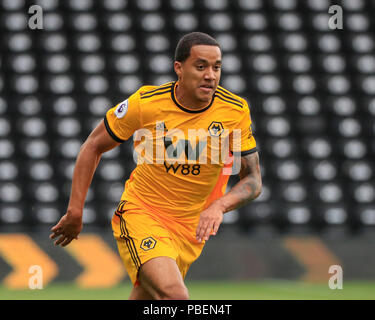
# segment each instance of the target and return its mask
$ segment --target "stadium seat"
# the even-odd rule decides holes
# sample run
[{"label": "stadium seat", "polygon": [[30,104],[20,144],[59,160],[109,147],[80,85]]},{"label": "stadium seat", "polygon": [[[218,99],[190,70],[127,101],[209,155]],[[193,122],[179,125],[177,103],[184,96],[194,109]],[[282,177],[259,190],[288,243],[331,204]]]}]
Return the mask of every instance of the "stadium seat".
[{"label": "stadium seat", "polygon": [[122,34],[113,34],[111,33],[108,40],[109,40],[108,46],[108,50],[111,49],[115,52],[119,52],[121,53],[126,52],[130,52],[135,49],[136,44],[134,35],[125,34],[121,33]]},{"label": "stadium seat", "polygon": [[[39,39],[38,37],[38,42],[40,42],[39,47],[43,49],[48,52],[61,52],[67,49],[67,41],[66,36],[60,33],[49,33],[44,35],[42,35]],[[23,41],[28,40],[24,39],[26,40],[21,40]]]},{"label": "stadium seat", "polygon": [[41,6],[43,9],[43,11],[52,11],[57,9],[59,4],[59,1],[57,0],[36,0],[33,2],[37,5]]},{"label": "stadium seat", "polygon": [[110,13],[105,15],[104,17],[105,21],[105,25],[104,26],[110,31],[114,33],[117,32],[124,32],[130,30],[131,30],[132,24],[133,22],[131,18],[128,14],[116,12],[117,13]]},{"label": "stadium seat", "polygon": [[262,8],[263,4],[261,0],[248,1],[244,0],[240,0],[236,2],[236,6],[237,5],[239,10],[242,11],[247,11],[258,10]]},{"label": "stadium seat", "polygon": [[62,16],[63,15],[58,14],[55,12],[48,12],[44,14],[43,19],[43,29],[49,32],[51,31],[55,32],[63,30],[64,20]]},{"label": "stadium seat", "polygon": [[8,227],[8,228],[13,225],[17,225],[21,227],[30,223],[24,213],[25,209],[23,205],[18,203],[16,204],[1,204],[0,207],[0,225],[4,225]]},{"label": "stadium seat", "polygon": [[159,11],[161,8],[161,0],[139,0],[141,1],[137,1],[137,6],[140,10],[145,11]]},{"label": "stadium seat", "polygon": [[184,13],[179,13],[174,15],[173,18],[173,22],[174,28],[180,32],[186,33],[191,32],[197,29],[198,25],[198,20],[195,14],[190,13],[182,12]]},{"label": "stadium seat", "polygon": [[102,6],[103,6],[105,10],[112,11],[120,11],[126,9],[126,8],[128,4],[128,0],[110,0],[102,2]]}]

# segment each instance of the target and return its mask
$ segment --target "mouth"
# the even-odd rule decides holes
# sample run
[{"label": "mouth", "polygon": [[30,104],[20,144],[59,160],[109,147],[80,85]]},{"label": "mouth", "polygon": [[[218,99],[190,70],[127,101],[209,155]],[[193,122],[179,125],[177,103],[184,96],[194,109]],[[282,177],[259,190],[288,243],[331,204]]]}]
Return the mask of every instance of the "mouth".
[{"label": "mouth", "polygon": [[199,89],[205,93],[211,93],[213,91],[214,87],[213,85],[206,84],[204,85],[199,86]]}]

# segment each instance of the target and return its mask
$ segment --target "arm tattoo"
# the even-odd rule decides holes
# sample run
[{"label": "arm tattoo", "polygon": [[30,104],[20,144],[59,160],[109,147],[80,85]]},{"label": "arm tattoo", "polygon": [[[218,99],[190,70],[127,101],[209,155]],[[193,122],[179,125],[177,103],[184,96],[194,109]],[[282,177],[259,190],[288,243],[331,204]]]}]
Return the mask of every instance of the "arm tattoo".
[{"label": "arm tattoo", "polygon": [[239,175],[241,180],[247,176],[252,174],[255,175],[260,174],[260,170],[259,157],[258,152],[254,152],[254,153],[241,157],[241,169]]},{"label": "arm tattoo", "polygon": [[240,180],[230,191],[227,195],[232,198],[236,200],[231,202],[225,211],[230,211],[240,207],[259,196],[261,192],[262,183],[260,169],[258,152],[257,152],[241,157],[241,169],[239,174]]}]

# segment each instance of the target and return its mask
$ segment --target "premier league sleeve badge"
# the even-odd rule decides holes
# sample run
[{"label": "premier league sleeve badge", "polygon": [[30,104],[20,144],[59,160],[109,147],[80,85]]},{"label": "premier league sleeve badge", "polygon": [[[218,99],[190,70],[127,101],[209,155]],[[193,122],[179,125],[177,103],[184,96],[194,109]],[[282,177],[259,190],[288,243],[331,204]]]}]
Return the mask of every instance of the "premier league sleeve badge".
[{"label": "premier league sleeve badge", "polygon": [[115,114],[118,119],[123,118],[127,112],[128,106],[128,100],[126,100],[119,104],[115,111]]}]

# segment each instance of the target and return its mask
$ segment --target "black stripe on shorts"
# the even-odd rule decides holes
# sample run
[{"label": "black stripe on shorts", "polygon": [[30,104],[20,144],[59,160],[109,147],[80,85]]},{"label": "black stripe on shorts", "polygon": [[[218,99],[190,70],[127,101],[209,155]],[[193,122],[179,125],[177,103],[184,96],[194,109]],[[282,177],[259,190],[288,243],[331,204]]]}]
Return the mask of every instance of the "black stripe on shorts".
[{"label": "black stripe on shorts", "polygon": [[124,219],[120,214],[116,213],[115,213],[120,219],[120,227],[121,233],[120,237],[125,240],[125,242],[131,255],[133,261],[138,271],[140,267],[141,266],[141,262],[137,252],[135,244],[133,238],[129,235],[129,231],[126,227],[126,223]]}]

